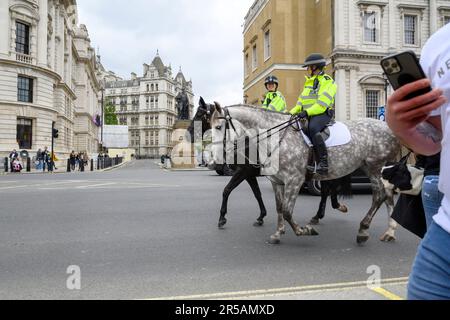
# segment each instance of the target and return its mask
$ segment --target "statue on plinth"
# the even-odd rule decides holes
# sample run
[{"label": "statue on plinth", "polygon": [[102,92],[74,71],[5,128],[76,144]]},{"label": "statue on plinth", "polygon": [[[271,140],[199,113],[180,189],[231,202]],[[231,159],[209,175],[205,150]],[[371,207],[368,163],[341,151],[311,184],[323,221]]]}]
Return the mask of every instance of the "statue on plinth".
[{"label": "statue on plinth", "polygon": [[190,119],[189,110],[189,99],[186,93],[185,88],[183,88],[181,92],[177,95],[176,99],[178,115],[178,120],[188,120]]}]

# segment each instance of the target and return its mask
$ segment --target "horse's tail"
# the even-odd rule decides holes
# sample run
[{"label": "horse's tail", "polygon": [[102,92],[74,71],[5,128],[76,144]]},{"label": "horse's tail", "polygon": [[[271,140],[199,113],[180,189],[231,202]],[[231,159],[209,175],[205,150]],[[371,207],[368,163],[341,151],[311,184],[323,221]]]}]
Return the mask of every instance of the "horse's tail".
[{"label": "horse's tail", "polygon": [[343,198],[350,198],[353,196],[352,189],[351,177],[352,175],[351,174],[335,180],[334,179],[333,183],[336,189],[337,195]]}]

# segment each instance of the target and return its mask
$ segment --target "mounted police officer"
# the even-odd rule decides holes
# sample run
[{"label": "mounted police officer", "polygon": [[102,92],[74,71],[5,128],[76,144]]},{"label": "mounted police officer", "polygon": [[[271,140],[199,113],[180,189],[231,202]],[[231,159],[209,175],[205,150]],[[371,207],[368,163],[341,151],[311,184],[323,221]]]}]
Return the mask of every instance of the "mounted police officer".
[{"label": "mounted police officer", "polygon": [[307,67],[310,76],[306,78],[306,82],[303,91],[298,100],[297,106],[290,111],[291,114],[297,116],[301,119],[309,119],[308,134],[313,144],[316,158],[318,162],[317,168],[309,166],[307,170],[312,171],[316,170],[316,174],[324,175],[328,175],[328,155],[326,145],[321,133],[327,126],[334,117],[334,107],[335,97],[337,90],[337,86],[331,76],[325,74],[326,60],[321,54],[315,53],[308,56],[303,66]]},{"label": "mounted police officer", "polygon": [[277,77],[273,76],[268,76],[265,80],[265,86],[268,91],[263,102],[262,108],[272,111],[282,113],[286,112],[286,102],[284,96],[278,91],[279,83]]}]

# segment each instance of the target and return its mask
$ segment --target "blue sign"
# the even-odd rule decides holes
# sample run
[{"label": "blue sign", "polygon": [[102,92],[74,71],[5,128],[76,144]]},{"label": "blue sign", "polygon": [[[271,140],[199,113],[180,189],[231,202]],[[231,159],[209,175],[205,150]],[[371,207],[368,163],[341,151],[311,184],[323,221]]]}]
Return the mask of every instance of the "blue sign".
[{"label": "blue sign", "polygon": [[380,106],[378,109],[378,119],[382,121],[386,121],[385,116],[385,106]]}]

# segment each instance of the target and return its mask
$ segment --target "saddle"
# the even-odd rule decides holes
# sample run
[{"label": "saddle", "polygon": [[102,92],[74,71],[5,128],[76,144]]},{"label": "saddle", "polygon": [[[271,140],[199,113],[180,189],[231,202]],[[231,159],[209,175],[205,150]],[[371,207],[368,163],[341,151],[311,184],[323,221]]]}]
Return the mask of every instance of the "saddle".
[{"label": "saddle", "polygon": [[[348,128],[344,123],[335,121],[334,117],[320,133],[325,141],[327,148],[345,145],[351,142],[351,134]],[[308,166],[314,167],[318,161],[315,156],[313,149],[313,145],[309,136],[308,127],[308,122],[304,120],[299,126],[299,130],[302,137],[306,143],[309,147]],[[313,174],[309,173],[307,175],[307,180],[312,178]]]}]

